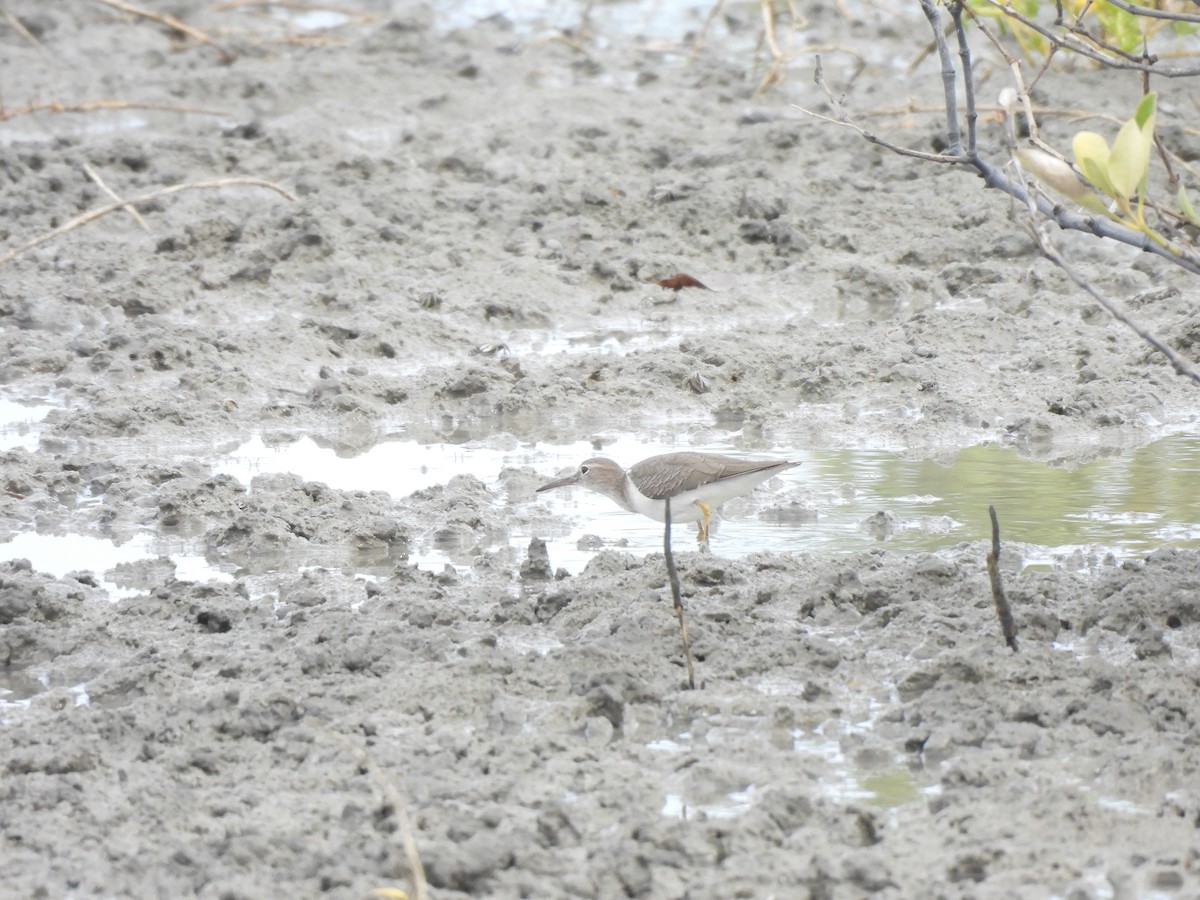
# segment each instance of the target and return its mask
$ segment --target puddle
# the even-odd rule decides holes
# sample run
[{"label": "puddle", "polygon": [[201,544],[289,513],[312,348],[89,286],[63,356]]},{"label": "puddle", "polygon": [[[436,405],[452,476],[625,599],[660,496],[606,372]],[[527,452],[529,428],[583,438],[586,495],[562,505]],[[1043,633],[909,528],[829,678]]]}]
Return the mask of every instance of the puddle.
[{"label": "puddle", "polygon": [[[560,476],[588,457],[603,453],[626,465],[655,453],[692,449],[801,461],[749,495],[727,503],[712,530],[711,552],[723,558],[740,558],[757,551],[846,553],[881,546],[898,552],[928,552],[990,536],[987,506],[995,503],[1009,554],[1022,554],[1022,566],[1092,570],[1168,545],[1200,548],[1200,436],[1180,433],[1130,452],[1067,469],[1023,458],[1014,450],[987,445],[965,449],[949,464],[907,459],[885,450],[794,451],[737,447],[731,442],[698,445],[649,443],[623,436],[598,449],[590,441],[564,445],[520,442],[510,437],[460,444],[426,444],[404,440],[386,441],[357,454],[307,438],[272,447],[256,437],[223,458],[213,469],[248,486],[256,475],[288,473],[342,490],[383,490],[398,500],[462,474],[474,475],[490,489],[497,505],[511,508],[511,527],[482,552],[505,552],[521,559],[532,536],[546,539],[552,566],[578,574],[601,548],[613,548],[637,554],[662,552],[662,524],[624,511],[606,498],[578,487],[510,498],[502,470],[523,467],[536,472],[538,482]],[[180,579],[203,581],[232,577],[189,550],[182,539],[147,532],[121,545],[94,536],[21,534],[0,548],[5,558],[28,558],[36,569],[60,576],[68,571],[91,570],[106,579],[102,584],[115,599],[134,592],[116,583],[110,571],[115,565],[169,556]],[[468,575],[480,550],[438,546],[433,535],[415,535],[408,562],[439,573],[447,564]],[[51,407],[0,404],[0,434],[30,427]],[[694,525],[676,525],[673,546],[681,550],[693,548]]]},{"label": "puddle", "polygon": [[637,3],[581,4],[576,0],[466,0],[462,2],[438,3],[437,25],[444,30],[469,28],[492,16],[502,15],[522,32],[535,28],[559,30],[568,33],[576,33],[584,26],[592,36],[627,36],[681,43],[687,34],[700,26],[712,5],[712,0],[649,0]]},{"label": "puddle", "polygon": [[[783,730],[769,717],[742,716],[707,719],[699,739],[689,730],[668,733],[646,743],[646,748],[656,754],[702,759],[706,752],[720,749],[723,756],[759,752],[765,746],[793,754],[803,782],[812,785],[812,794],[842,805],[857,804],[889,810],[923,801],[938,790],[936,782],[922,784],[900,757],[869,765],[848,757],[843,743],[871,733],[878,718],[887,708],[886,702],[874,700],[857,716],[832,719],[813,729],[795,727]],[[734,818],[751,810],[761,789],[757,785],[720,786],[691,778],[685,768],[677,770],[665,786],[660,814],[673,819],[708,818]]]},{"label": "puddle", "polygon": [[231,581],[233,576],[208,563],[204,557],[171,550],[162,538],[148,533],[137,535],[123,544],[117,544],[110,540],[77,534],[53,535],[26,532],[16,535],[10,542],[0,543],[0,559],[28,559],[34,570],[61,578],[69,572],[89,571],[96,574],[98,585],[107,592],[112,601],[139,594],[150,586],[131,587],[129,578],[113,571],[115,567],[168,556],[174,564],[174,578],[187,581]]},{"label": "puddle", "polygon": [[16,449],[23,449],[32,452],[37,449],[41,430],[39,426],[42,420],[56,407],[38,402],[22,403],[0,397],[0,452]]},{"label": "puddle", "polygon": [[[996,505],[1005,544],[1026,543],[1024,564],[1089,569],[1101,564],[1110,553],[1114,561],[1144,555],[1161,546],[1200,547],[1200,437],[1177,434],[1122,456],[1067,469],[1025,459],[1012,449],[984,445],[963,450],[950,465],[904,459],[885,451],[750,452],[745,455],[797,459],[803,464],[778,476],[747,498],[728,502],[712,535],[711,548],[719,556],[737,558],[756,551],[845,553],[880,546],[903,552],[927,552],[990,536],[989,504]],[[552,564],[573,570],[593,554],[579,548],[585,535],[598,535],[605,543],[638,553],[661,551],[662,525],[624,512],[604,497],[576,488],[539,495],[535,501],[572,520],[570,535],[548,539]],[[622,463],[680,447],[615,444],[604,451]],[[582,461],[578,449],[546,448],[553,473]],[[675,547],[691,546],[692,528],[681,524],[675,531]],[[737,453],[731,446],[710,446],[702,449]]]},{"label": "puddle", "polygon": [[[356,456],[345,456],[308,438],[271,448],[257,438],[237,449],[215,468],[247,484],[259,473],[290,473],[343,490],[383,490],[397,499],[465,473],[476,476],[495,493],[497,503],[511,503],[499,476],[506,467],[530,467],[549,480],[599,452],[625,464],[655,453],[691,449],[800,460],[802,465],[779,475],[749,497],[728,502],[712,532],[711,549],[721,557],[739,558],[756,551],[844,553],[879,546],[906,552],[930,551],[989,536],[988,504],[996,504],[1005,543],[1027,544],[1025,565],[1093,568],[1111,554],[1113,561],[1145,554],[1165,544],[1200,548],[1200,436],[1174,435],[1122,456],[1065,469],[1026,459],[1010,449],[982,445],[961,451],[950,465],[905,459],[887,451],[861,450],[797,452],[741,450],[731,444],[665,445],[619,438],[598,451],[588,441],[565,445],[511,443],[506,448],[481,443],[428,445],[410,441],[386,442]],[[579,572],[601,546],[642,554],[662,551],[662,524],[623,511],[608,499],[581,488],[569,488],[525,499],[508,538],[518,553],[534,535],[546,538],[552,565]],[[410,560],[438,571],[448,562],[465,570],[465,562],[417,539]],[[544,524],[523,524],[538,510],[571,523],[565,535]],[[675,547],[692,547],[693,526],[678,525]]]},{"label": "puddle", "polygon": [[728,802],[694,805],[690,805],[678,794],[666,793],[660,814],[668,818],[687,820],[699,817],[703,819],[725,819],[734,818],[743,814],[752,808],[755,789],[754,785],[748,785],[745,789],[729,792],[726,796]]}]

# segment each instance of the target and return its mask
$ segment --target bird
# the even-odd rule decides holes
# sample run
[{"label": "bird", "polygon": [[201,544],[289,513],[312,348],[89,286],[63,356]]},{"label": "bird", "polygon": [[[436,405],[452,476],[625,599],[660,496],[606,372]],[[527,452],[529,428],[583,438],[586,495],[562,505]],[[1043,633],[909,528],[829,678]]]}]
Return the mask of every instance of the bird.
[{"label": "bird", "polygon": [[707,543],[712,510],[728,500],[745,494],[769,478],[801,463],[783,460],[749,460],[717,454],[697,452],[676,452],[649,457],[635,464],[627,470],[608,457],[593,457],[582,462],[572,474],[537,487],[537,493],[578,484],[604,495],[627,511],[641,514],[660,522],[666,522],[666,498],[671,498],[671,522],[697,522],[697,542]]}]

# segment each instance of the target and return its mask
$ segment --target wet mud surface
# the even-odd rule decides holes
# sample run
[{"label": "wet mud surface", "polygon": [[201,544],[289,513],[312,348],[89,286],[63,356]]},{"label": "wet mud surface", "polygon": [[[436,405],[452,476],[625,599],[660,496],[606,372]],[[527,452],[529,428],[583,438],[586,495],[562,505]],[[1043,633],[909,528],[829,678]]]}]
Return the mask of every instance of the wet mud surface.
[{"label": "wet mud surface", "polygon": [[[984,442],[1068,466],[1195,428],[1196,391],[1039,256],[999,197],[962,172],[898,158],[795,110],[825,102],[801,62],[782,85],[755,99],[754,11],[731,7],[695,56],[685,35],[602,29],[605,19],[567,35],[497,16],[461,26],[422,4],[384,4],[307,44],[300,26],[185,2],[172,11],[218,36],[228,55],[97,7],[9,4],[41,44],[0,31],[6,103],[121,97],[221,110],[219,115],[146,110],[26,116],[0,123],[4,250],[108,201],[83,164],[126,197],[185,181],[257,176],[283,185],[297,200],[247,186],[184,192],[143,209],[150,231],[114,214],[0,266],[0,392],[5,400],[51,406],[33,442],[3,452],[0,536],[78,534],[124,542],[148,533],[186,543],[225,577],[184,579],[171,555],[51,575],[18,558],[0,564],[4,882],[15,896],[358,897],[409,881],[395,797],[403,803],[434,897],[1186,897],[1200,894],[1199,555],[1176,547],[1082,571],[1005,569],[1022,648],[1013,655],[999,637],[985,566],[985,535],[935,553],[754,553],[734,560],[675,540],[700,688],[688,692],[662,557],[602,549],[580,575],[502,538],[566,528],[533,493],[556,472],[512,466],[490,483],[465,473],[410,493],[345,489],[276,472],[244,482],[215,470],[223,456],[254,437],[281,446],[312,436],[350,456],[389,438],[453,445],[644,439],[757,453],[864,445],[935,460]],[[898,140],[928,148],[937,119],[879,112],[942,102],[932,62],[903,79],[892,66],[928,41],[921,21],[844,16],[828,3],[811,8],[807,43],[870,47],[864,72],[835,51],[823,56],[825,78]],[[1124,248],[1061,236],[1079,267],[1185,355],[1196,355],[1195,288],[1183,274]],[[1073,104],[1128,115],[1137,85],[1048,78]],[[410,564],[409,547],[430,533],[472,564],[433,571]],[[654,284],[680,271],[719,289],[668,291]]]}]

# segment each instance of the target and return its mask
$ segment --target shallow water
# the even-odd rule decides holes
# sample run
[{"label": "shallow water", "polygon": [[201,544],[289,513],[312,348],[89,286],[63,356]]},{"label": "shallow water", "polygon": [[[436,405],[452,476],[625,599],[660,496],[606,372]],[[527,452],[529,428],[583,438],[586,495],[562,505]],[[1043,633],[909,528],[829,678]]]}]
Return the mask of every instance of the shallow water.
[{"label": "shallow water", "polygon": [[[996,505],[1004,542],[1023,544],[1024,564],[1084,568],[1110,553],[1115,560],[1140,555],[1162,546],[1200,547],[1200,436],[1182,434],[1166,437],[1125,454],[1069,468],[1029,460],[1013,449],[982,445],[962,450],[949,465],[904,458],[888,451],[753,452],[742,455],[799,460],[801,465],[776,477],[748,497],[728,503],[712,534],[711,549],[717,555],[736,558],[755,552],[850,552],[880,545],[903,551],[928,551],[990,536],[988,504]],[[481,443],[426,445],[404,440],[380,444],[359,456],[345,457],[306,438],[281,447],[267,447],[257,438],[230,454],[216,469],[248,484],[256,473],[291,473],[346,490],[383,490],[398,498],[465,473],[477,477],[495,493],[497,503],[538,508],[571,521],[568,534],[537,533],[539,528],[515,523],[508,541],[521,550],[531,537],[546,538],[552,565],[579,572],[595,552],[578,546],[585,536],[595,535],[603,545],[643,553],[662,550],[662,524],[624,512],[606,498],[577,487],[513,501],[498,477],[503,468],[529,467],[547,481],[600,451],[625,464],[653,453],[692,449],[739,453],[734,445],[670,446],[620,439],[598,451],[590,442],[562,445],[510,443],[503,449]],[[440,568],[448,559],[418,537],[411,557],[421,565]],[[690,546],[691,526],[676,526],[675,546]]]},{"label": "shallow water", "polygon": [[[757,551],[847,553],[880,546],[899,551],[923,552],[990,537],[988,504],[995,504],[1005,545],[1024,565],[1086,570],[1145,554],[1161,546],[1200,547],[1200,435],[1176,434],[1119,455],[1068,468],[1031,460],[1010,448],[982,445],[961,450],[950,464],[908,459],[884,450],[744,451],[731,444],[657,445],[622,437],[598,451],[590,442],[560,445],[502,440],[456,445],[390,440],[354,456],[306,437],[287,445],[268,446],[258,437],[235,449],[212,468],[249,486],[256,475],[289,473],[342,490],[382,490],[398,499],[466,473],[479,479],[493,492],[496,505],[512,508],[512,528],[489,551],[508,544],[521,554],[533,536],[546,539],[552,565],[577,574],[602,546],[642,554],[662,551],[662,524],[623,511],[606,498],[579,487],[511,498],[501,475],[503,469],[524,468],[539,482],[551,480],[590,456],[604,453],[625,464],[655,453],[690,449],[799,460],[801,465],[774,478],[748,496],[727,503],[713,528],[710,546],[714,555],[737,559]],[[228,578],[228,573],[205,561],[197,544],[148,532],[119,546],[110,540],[84,535],[23,533],[0,548],[4,558],[28,558],[37,569],[59,575],[88,568],[102,575],[114,565],[167,554],[177,565],[176,578],[203,580]],[[414,534],[408,559],[421,567],[439,570],[448,563],[469,572],[474,551],[458,555],[436,544],[432,535]],[[693,548],[693,527],[678,525],[672,538],[677,549]],[[105,581],[114,598],[130,593]]]}]

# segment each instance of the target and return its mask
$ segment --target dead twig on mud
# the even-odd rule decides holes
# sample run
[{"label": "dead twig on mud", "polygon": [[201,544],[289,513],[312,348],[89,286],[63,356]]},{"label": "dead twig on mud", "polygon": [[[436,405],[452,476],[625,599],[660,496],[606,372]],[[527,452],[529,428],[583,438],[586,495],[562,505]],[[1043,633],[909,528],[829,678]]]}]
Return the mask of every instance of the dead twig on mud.
[{"label": "dead twig on mud", "polygon": [[404,802],[393,782],[382,770],[370,755],[343,735],[334,731],[318,718],[312,717],[310,721],[319,729],[355,756],[360,766],[369,773],[384,793],[399,824],[402,843],[409,865],[414,900],[428,900],[428,891],[424,869],[419,855],[411,822],[407,814]]},{"label": "dead twig on mud", "polygon": [[9,25],[16,32],[32,46],[37,49],[44,51],[45,47],[26,27],[17,16],[14,15],[4,7],[0,7],[0,14]]},{"label": "dead twig on mud", "polygon": [[[88,163],[84,163],[83,168],[88,177],[106,194],[119,203],[125,203],[124,198],[121,197],[107,185],[99,174]],[[134,206],[127,206],[126,210],[143,231],[150,232],[149,227],[141,215]]]},{"label": "dead twig on mud", "polygon": [[1014,652],[1018,652],[1017,629],[1003,586],[999,568],[1000,544],[998,518],[994,505],[989,505],[989,512],[992,528],[992,545],[987,555],[987,565],[994,603],[1006,643]]},{"label": "dead twig on mud", "polygon": [[122,0],[92,0],[92,2],[110,7],[121,12],[161,24],[199,43],[213,47],[217,51],[224,62],[229,63],[235,58],[233,53],[204,32],[185,23],[171,15],[152,11],[133,5]]},{"label": "dead twig on mud", "polygon": [[5,121],[20,116],[43,112],[60,113],[85,113],[100,110],[115,110],[136,109],[155,110],[213,115],[228,115],[227,111],[171,104],[110,99],[103,99],[72,104],[57,102],[38,103],[12,109],[6,109],[0,104],[0,121]]},{"label": "dead twig on mud", "polygon": [[665,497],[664,555],[673,601],[673,607],[678,619],[681,639],[687,673],[687,688],[694,691],[695,685],[693,661],[685,622],[680,583],[671,548],[671,497]]},{"label": "dead twig on mud", "polygon": [[138,7],[120,0],[93,0],[93,2],[101,4],[125,13],[150,20],[166,26],[200,43],[211,44],[215,46],[215,41],[205,33],[190,26],[169,14],[160,13]]},{"label": "dead twig on mud", "polygon": [[298,0],[229,0],[210,7],[211,12],[216,12],[254,8],[279,8],[297,11],[328,11],[342,14],[350,18],[359,17],[365,21],[373,21],[376,17],[371,14],[358,10],[352,10],[340,5],[330,3],[302,2]]},{"label": "dead twig on mud", "polygon": [[83,213],[60,226],[0,256],[0,265],[5,264],[23,253],[72,230],[118,210],[151,202],[162,197],[188,190],[207,189],[215,189],[241,185],[267,188],[294,202],[296,197],[280,186],[266,180],[255,178],[228,178],[211,181],[177,184],[137,197],[121,201]]}]

